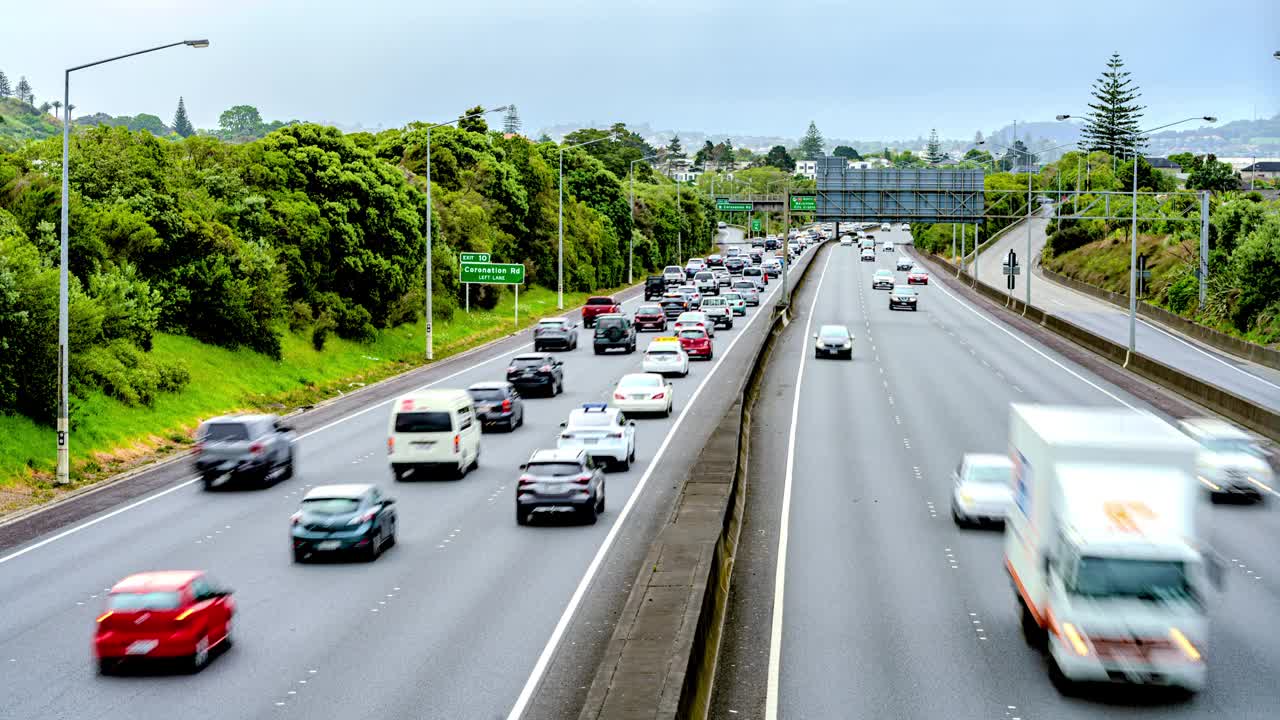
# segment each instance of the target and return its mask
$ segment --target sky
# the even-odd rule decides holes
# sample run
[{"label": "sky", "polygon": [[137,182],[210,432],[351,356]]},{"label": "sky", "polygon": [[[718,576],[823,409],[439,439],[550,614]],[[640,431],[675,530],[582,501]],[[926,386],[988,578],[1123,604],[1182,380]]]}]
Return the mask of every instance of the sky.
[{"label": "sky", "polygon": [[0,26],[0,68],[12,81],[26,75],[40,101],[61,99],[62,71],[68,67],[180,39],[209,38],[209,49],[179,47],[73,73],[71,91],[76,113],[155,114],[169,122],[181,95],[196,127],[216,127],[220,111],[237,104],[255,105],[266,119],[300,119],[370,128],[400,126],[412,120],[448,120],[469,106],[517,104],[527,133],[560,123],[649,123],[653,128],[799,137],[812,119],[828,138],[911,138],[936,128],[943,138],[968,138],[1015,121],[1045,120],[1086,111],[1090,85],[1116,50],[1142,88],[1148,126],[1205,114],[1228,120],[1280,113],[1280,0],[1077,0],[1031,3],[1009,0],[644,0],[360,0],[59,0],[10,3]]}]

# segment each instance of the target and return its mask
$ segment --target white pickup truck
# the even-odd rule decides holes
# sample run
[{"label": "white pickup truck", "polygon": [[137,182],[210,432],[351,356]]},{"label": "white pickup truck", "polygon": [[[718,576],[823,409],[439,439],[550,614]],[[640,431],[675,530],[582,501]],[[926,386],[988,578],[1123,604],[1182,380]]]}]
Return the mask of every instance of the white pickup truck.
[{"label": "white pickup truck", "polygon": [[1192,694],[1205,685],[1208,633],[1207,590],[1220,582],[1221,565],[1201,549],[1196,533],[1199,493],[1195,478],[1197,444],[1155,415],[1134,410],[1016,405],[1011,406],[1010,449],[1013,466],[1013,503],[1008,512],[1004,541],[1006,564],[1022,614],[1022,630],[1031,644],[1048,649],[1051,679],[1062,692],[1073,691],[1078,682],[1123,682],[1171,686]]}]

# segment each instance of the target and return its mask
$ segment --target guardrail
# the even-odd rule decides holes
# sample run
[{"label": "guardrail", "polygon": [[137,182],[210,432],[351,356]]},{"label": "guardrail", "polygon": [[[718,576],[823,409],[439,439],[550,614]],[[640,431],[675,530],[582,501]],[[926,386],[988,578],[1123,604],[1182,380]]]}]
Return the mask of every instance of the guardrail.
[{"label": "guardrail", "polygon": [[[1137,352],[1130,353],[1127,347],[1034,306],[1027,306],[1024,302],[1009,296],[1005,291],[980,282],[975,285],[969,272],[961,273],[962,280],[974,287],[984,297],[1073,342],[1146,380],[1153,382],[1271,439],[1280,443],[1280,415],[1239,396]],[[954,267],[935,254],[915,251],[931,263],[944,268]]]},{"label": "guardrail", "polygon": [[[753,407],[771,354],[789,318],[786,310],[774,310],[768,331],[737,391],[737,398],[716,427],[693,466],[698,472],[686,478],[669,520],[650,547],[590,687],[579,719],[621,718],[684,719],[700,720],[707,717],[745,501]],[[806,254],[786,299],[788,307],[819,253]]]}]

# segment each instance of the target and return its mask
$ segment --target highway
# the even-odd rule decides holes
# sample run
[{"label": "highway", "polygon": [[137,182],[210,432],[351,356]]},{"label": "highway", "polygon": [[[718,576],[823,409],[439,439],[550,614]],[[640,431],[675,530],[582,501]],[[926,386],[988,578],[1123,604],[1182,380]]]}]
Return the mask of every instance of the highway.
[{"label": "highway", "polygon": [[[1275,411],[1280,411],[1280,372],[1230,355],[1205,345],[1140,316],[1135,329],[1136,347],[1139,352]],[[1031,291],[1032,305],[1076,324],[1122,345],[1128,345],[1129,319],[1127,310],[1057,284],[1039,272],[1039,259],[1047,238],[1046,229],[1050,213],[1046,206],[1043,214],[1031,220],[1031,257],[1036,259]],[[1021,221],[1007,230],[994,244],[977,257],[978,280],[996,287],[1005,288],[1001,267],[1011,248],[1016,252],[1020,263],[1026,266],[1027,240],[1026,221]],[[1025,299],[1025,277],[1020,276],[1013,296],[1018,299]]]},{"label": "highway", "polygon": [[[675,414],[669,419],[639,419],[637,461],[630,470],[607,475],[608,509],[597,525],[515,525],[512,508],[517,467],[537,448],[554,447],[559,423],[581,402],[605,401],[620,375],[638,370],[651,333],[641,335],[636,355],[593,356],[589,331],[581,331],[579,350],[565,354],[565,395],[527,400],[525,425],[513,433],[485,434],[479,470],[460,481],[393,482],[384,455],[390,398],[409,388],[372,389],[323,412],[299,416],[298,475],[266,490],[205,493],[191,477],[189,461],[170,468],[155,493],[41,533],[0,552],[0,668],[0,718],[28,720],[39,718],[448,718],[567,717],[575,715],[651,537],[668,515],[675,487],[732,399],[716,385],[746,370],[782,282],[772,282],[762,308],[751,308],[734,330],[717,332],[715,361],[694,363],[689,377],[676,380]],[[129,573],[157,569],[204,569],[236,591],[235,646],[197,675],[97,676],[89,642],[108,587]],[[308,487],[346,482],[373,482],[398,499],[399,542],[375,563],[291,564],[288,521]],[[468,355],[439,363],[414,375],[415,386],[459,387],[504,377],[506,358],[531,349],[527,331]],[[631,291],[624,308],[632,312],[640,299]],[[741,233],[731,229],[720,241],[737,241]]]},{"label": "highway", "polygon": [[[1001,532],[957,529],[950,518],[951,472],[964,452],[1005,452],[1009,403],[1020,402],[1145,407],[1141,400],[1003,325],[932,277],[917,312],[888,311],[887,293],[870,289],[871,274],[897,257],[881,252],[877,263],[859,262],[857,248],[824,248],[794,303],[798,314],[779,340],[755,411],[747,502],[711,711],[713,718],[911,718],[1060,720],[1070,718],[1274,718],[1280,705],[1280,630],[1270,618],[1280,603],[1280,557],[1271,549],[1280,527],[1274,501],[1265,506],[1204,505],[1206,540],[1229,563],[1223,589],[1207,598],[1211,609],[1208,688],[1189,702],[1121,687],[1090,698],[1064,698],[1051,686],[1043,659],[1021,637],[1013,590],[1002,564]],[[814,360],[811,335],[825,323],[847,324],[856,335],[854,361]]]}]

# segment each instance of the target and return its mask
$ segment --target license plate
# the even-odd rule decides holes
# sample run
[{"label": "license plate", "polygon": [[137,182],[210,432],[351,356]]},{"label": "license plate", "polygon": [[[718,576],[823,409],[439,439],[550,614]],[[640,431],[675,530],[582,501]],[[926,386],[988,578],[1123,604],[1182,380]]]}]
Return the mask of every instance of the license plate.
[{"label": "license plate", "polygon": [[147,654],[153,650],[158,646],[158,640],[141,640],[131,643],[126,650],[126,654],[133,655],[143,655]]},{"label": "license plate", "polygon": [[581,442],[585,445],[593,445],[597,443],[597,439],[593,438],[583,438]]},{"label": "license plate", "polygon": [[642,400],[646,399],[646,396],[642,394],[635,394],[631,395],[631,400]]},{"label": "license plate", "polygon": [[335,550],[339,548],[341,544],[339,541],[329,540],[331,541],[323,541],[317,544],[317,549],[321,551]]}]

